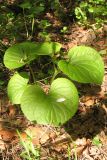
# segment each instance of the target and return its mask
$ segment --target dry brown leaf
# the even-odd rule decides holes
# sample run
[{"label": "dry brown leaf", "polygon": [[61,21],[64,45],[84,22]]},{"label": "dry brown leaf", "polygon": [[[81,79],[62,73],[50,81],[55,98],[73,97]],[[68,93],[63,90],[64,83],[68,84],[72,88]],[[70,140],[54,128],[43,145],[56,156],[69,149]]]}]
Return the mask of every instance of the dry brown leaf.
[{"label": "dry brown leaf", "polygon": [[91,106],[94,105],[95,101],[95,96],[91,96],[88,95],[84,96],[79,100],[87,106]]},{"label": "dry brown leaf", "polygon": [[100,135],[99,136],[102,143],[107,145],[107,136],[104,131],[101,131]]},{"label": "dry brown leaf", "polygon": [[89,107],[90,106],[94,105],[94,99],[89,99],[91,100],[86,101],[84,104]]},{"label": "dry brown leaf", "polygon": [[16,132],[13,130],[10,131],[5,129],[3,129],[0,131],[0,135],[4,141],[10,141],[15,137],[17,136]]},{"label": "dry brown leaf", "polygon": [[102,50],[104,47],[105,41],[103,40],[99,40],[101,41],[96,42],[96,44],[99,48],[100,46],[100,50]]},{"label": "dry brown leaf", "polygon": [[56,137],[57,136],[55,132],[51,132],[49,135],[50,139],[52,139],[54,141]]},{"label": "dry brown leaf", "polygon": [[85,146],[87,143],[86,138],[81,138],[83,139],[78,138],[75,142],[76,145],[78,146],[82,145],[80,146]]},{"label": "dry brown leaf", "polygon": [[33,138],[32,143],[37,146],[40,146],[40,140],[35,138]]},{"label": "dry brown leaf", "polygon": [[15,115],[16,111],[15,106],[11,105],[9,105],[9,115],[12,119]]},{"label": "dry brown leaf", "polygon": [[32,136],[35,140],[34,139],[35,143],[37,141],[38,142],[39,140],[41,144],[45,143],[49,138],[49,133],[46,127],[45,128],[39,127],[34,127],[30,126],[30,127],[26,129],[26,131],[30,132]]},{"label": "dry brown leaf", "polygon": [[5,150],[6,148],[6,146],[3,140],[2,139],[1,135],[0,137],[0,150]]},{"label": "dry brown leaf", "polygon": [[85,146],[80,146],[78,147],[74,148],[76,149],[72,149],[73,154],[75,151],[77,155],[80,156],[84,150],[85,148]]},{"label": "dry brown leaf", "polygon": [[22,140],[24,140],[24,142],[27,138],[27,134],[24,132],[22,132],[21,135]]},{"label": "dry brown leaf", "polygon": [[66,144],[57,144],[59,145],[55,145],[54,148],[55,151],[60,152],[68,149],[68,145]]},{"label": "dry brown leaf", "polygon": [[100,155],[101,153],[100,149],[96,146],[90,146],[92,147],[88,147],[90,148],[88,149],[91,156]]},{"label": "dry brown leaf", "polygon": [[80,99],[80,101],[84,103],[91,99],[94,99],[94,97],[89,95],[84,95],[86,96],[82,96]]},{"label": "dry brown leaf", "polygon": [[[25,141],[29,140],[28,137],[27,133],[23,132],[22,131],[21,136],[22,140]],[[40,144],[40,143],[39,139],[32,137],[32,143],[35,145],[39,146]]]}]

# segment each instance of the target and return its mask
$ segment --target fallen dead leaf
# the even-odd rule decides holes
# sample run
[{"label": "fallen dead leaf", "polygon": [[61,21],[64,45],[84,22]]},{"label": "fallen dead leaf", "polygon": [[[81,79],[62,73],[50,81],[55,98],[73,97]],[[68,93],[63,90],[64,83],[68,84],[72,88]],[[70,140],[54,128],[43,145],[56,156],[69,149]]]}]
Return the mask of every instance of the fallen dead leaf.
[{"label": "fallen dead leaf", "polygon": [[0,138],[0,150],[5,150],[6,148],[4,141],[3,142],[1,135]]},{"label": "fallen dead leaf", "polygon": [[[32,139],[32,143],[35,145],[40,146],[40,142],[39,139],[33,137]],[[22,140],[25,141],[29,140],[28,137],[28,135],[24,132],[22,132],[21,135]]]},{"label": "fallen dead leaf", "polygon": [[88,149],[91,156],[93,156],[97,154],[98,155],[102,154],[101,153],[100,149],[96,146],[90,146],[92,147],[88,147],[90,148]]},{"label": "fallen dead leaf", "polygon": [[100,136],[99,134],[100,139],[103,144],[107,144],[107,136],[106,136],[104,131],[101,131]]},{"label": "fallen dead leaf", "polygon": [[76,145],[79,146],[81,145],[84,146],[87,144],[86,138],[81,138],[83,139],[78,138],[75,142]]},{"label": "fallen dead leaf", "polygon": [[80,156],[84,150],[85,148],[85,146],[79,146],[75,148],[74,147],[71,151],[71,155],[72,154],[76,152],[77,155]]},{"label": "fallen dead leaf", "polygon": [[59,145],[55,145],[54,148],[55,151],[60,152],[66,150],[67,150],[68,147],[67,144],[57,144]]},{"label": "fallen dead leaf", "polygon": [[38,141],[42,144],[46,142],[50,137],[49,136],[49,132],[47,128],[48,127],[41,128],[43,127],[33,127],[31,126],[27,128],[26,131],[26,132],[30,132],[34,140],[34,142],[37,142],[38,144]]},{"label": "fallen dead leaf", "polygon": [[85,104],[85,105],[89,107],[90,106],[94,105],[95,101],[95,96],[91,96],[88,95],[84,96],[80,99],[81,102]]},{"label": "fallen dead leaf", "polygon": [[86,101],[84,104],[89,107],[90,106],[94,105],[94,99],[89,99],[91,100]]},{"label": "fallen dead leaf", "polygon": [[16,106],[10,105],[9,105],[8,109],[9,107],[9,115],[12,119],[14,117],[16,112],[15,107]]},{"label": "fallen dead leaf", "polygon": [[104,44],[105,44],[104,40],[99,40],[101,41],[96,42],[96,44],[99,48],[100,46],[100,50],[103,49]]},{"label": "fallen dead leaf", "polygon": [[4,141],[10,141],[15,137],[17,136],[16,132],[13,130],[10,131],[5,129],[3,129],[0,131],[0,135]]},{"label": "fallen dead leaf", "polygon": [[56,138],[54,142],[51,144],[56,145],[66,143],[71,141],[71,137],[68,135],[64,134],[62,135],[61,135],[57,137]]},{"label": "fallen dead leaf", "polygon": [[50,139],[52,139],[53,142],[57,136],[55,132],[51,132],[49,135]]}]

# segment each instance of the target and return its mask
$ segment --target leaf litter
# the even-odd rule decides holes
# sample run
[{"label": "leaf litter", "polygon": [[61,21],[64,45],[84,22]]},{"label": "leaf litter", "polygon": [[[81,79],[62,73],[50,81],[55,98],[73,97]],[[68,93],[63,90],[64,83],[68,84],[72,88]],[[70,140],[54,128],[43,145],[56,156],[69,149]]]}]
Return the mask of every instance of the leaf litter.
[{"label": "leaf litter", "polygon": [[[56,127],[40,125],[34,124],[28,121],[22,114],[19,108],[14,107],[16,106],[11,105],[7,98],[5,94],[1,95],[0,102],[0,116],[1,114],[0,123],[0,159],[22,160],[21,159],[20,155],[23,150],[23,148],[20,143],[20,140],[16,132],[16,128],[20,131],[23,141],[27,141],[27,135],[26,131],[32,132],[32,142],[34,146],[40,148],[40,160],[46,160],[50,159],[55,160],[97,160],[107,160],[107,57],[105,54],[103,57],[105,65],[105,73],[104,80],[101,87],[87,84],[87,85],[80,84],[76,84],[79,89],[81,98],[80,99],[79,107],[78,111],[74,117],[68,122],[64,126],[56,128]],[[69,42],[64,42],[60,39],[59,39],[63,44],[65,50],[71,47],[71,46],[83,44],[87,45],[92,46],[98,50],[106,50],[107,53],[106,39],[102,30],[98,31],[100,34],[96,34],[91,30],[85,30],[81,27],[75,26],[71,26],[71,34],[64,36],[69,39]],[[93,145],[93,141],[96,136],[100,137],[99,138],[100,144],[98,147],[95,143]],[[53,39],[59,38],[54,35]]]}]

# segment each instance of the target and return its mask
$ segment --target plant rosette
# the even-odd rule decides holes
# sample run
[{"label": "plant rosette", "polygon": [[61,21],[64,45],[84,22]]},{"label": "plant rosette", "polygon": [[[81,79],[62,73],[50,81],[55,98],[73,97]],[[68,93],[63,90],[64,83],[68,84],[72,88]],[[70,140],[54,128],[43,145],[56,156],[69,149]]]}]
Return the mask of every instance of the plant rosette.
[{"label": "plant rosette", "polygon": [[[58,78],[52,81],[48,94],[44,92],[44,91],[35,81],[33,85],[29,83],[29,78],[28,73],[22,72],[20,73],[16,72],[11,78],[8,84],[7,90],[8,92],[8,96],[10,100],[13,104],[20,104],[22,110],[25,116],[31,121],[35,121],[39,124],[49,124],[57,126],[61,125],[68,121],[68,120],[74,116],[78,108],[78,100],[79,102],[78,92],[75,86],[71,81],[71,80],[83,83],[101,84],[103,79],[104,73],[104,64],[102,59],[99,53],[94,49],[90,47],[82,46],[76,46],[78,47],[71,48],[68,52],[68,60],[59,60],[58,65],[59,69],[66,75],[67,75],[70,80],[66,78]],[[31,42],[22,42],[24,43],[17,44],[11,47],[5,52],[4,59],[4,63],[7,68],[11,69],[15,69],[23,66],[32,62],[32,60],[36,59],[40,56],[47,55],[53,57],[54,53],[60,52],[61,44],[56,42],[33,43]]]}]

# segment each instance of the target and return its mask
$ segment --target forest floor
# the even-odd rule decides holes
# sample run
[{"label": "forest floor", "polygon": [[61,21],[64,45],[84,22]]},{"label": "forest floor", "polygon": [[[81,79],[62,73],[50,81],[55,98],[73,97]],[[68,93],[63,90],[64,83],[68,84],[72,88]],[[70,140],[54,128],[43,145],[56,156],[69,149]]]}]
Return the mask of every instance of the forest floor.
[{"label": "forest floor", "polygon": [[[78,89],[81,94],[78,111],[72,119],[64,125],[60,127],[56,127],[34,124],[28,121],[23,115],[19,108],[15,106],[11,105],[5,93],[0,93],[0,154],[0,159],[7,160],[20,160],[25,158],[21,158],[20,154],[24,152],[23,146],[21,145],[20,140],[25,141],[29,141],[29,137],[25,132],[31,132],[32,136],[31,140],[38,152],[40,156],[39,160],[107,160],[107,57],[105,53],[102,58],[104,59],[105,67],[105,75],[103,83],[101,86],[91,85],[87,84],[83,85],[77,84]],[[86,45],[91,46],[100,51],[107,53],[107,38],[105,32],[102,28],[95,32],[91,29],[85,29],[81,27],[76,24],[69,26],[68,32],[63,35],[59,33],[54,33],[56,28],[60,27],[59,23],[54,21],[54,26],[53,24],[54,29],[53,34],[50,30],[52,40],[60,42],[63,44],[63,48],[66,50],[76,45]],[[16,131],[19,130],[21,138],[20,139]],[[53,18],[48,15],[48,18]]]}]

